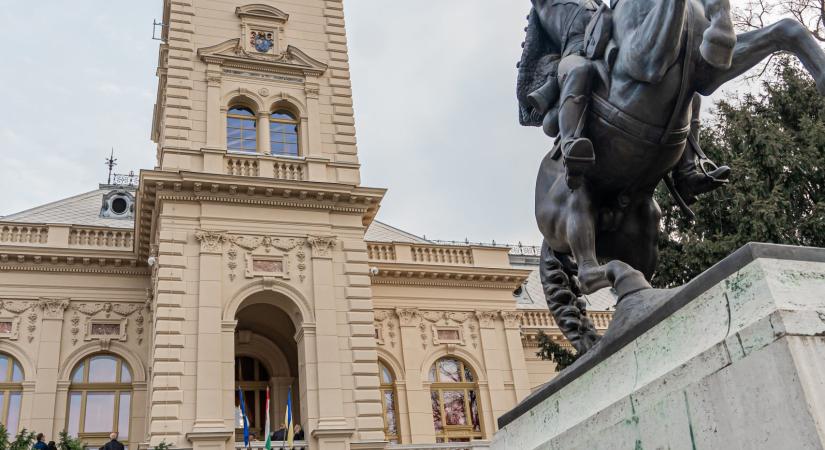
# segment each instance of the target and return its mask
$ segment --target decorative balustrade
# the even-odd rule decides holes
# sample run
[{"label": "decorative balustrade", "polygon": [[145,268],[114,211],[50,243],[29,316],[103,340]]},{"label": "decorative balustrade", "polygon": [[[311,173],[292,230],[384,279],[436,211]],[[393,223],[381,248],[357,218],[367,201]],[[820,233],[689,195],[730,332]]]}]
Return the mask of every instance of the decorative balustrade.
[{"label": "decorative balustrade", "polygon": [[411,247],[412,257],[412,261],[417,263],[434,264],[472,265],[474,261],[471,248],[455,247],[447,247],[425,246],[416,245]]},{"label": "decorative balustrade", "polygon": [[[271,450],[284,450],[288,449],[297,450],[307,450],[310,448],[308,443],[305,441],[293,441],[291,448],[286,441],[271,441]],[[248,447],[242,442],[235,442],[235,450],[256,449],[265,449],[265,442],[259,441],[251,441]]]},{"label": "decorative balustrade", "polygon": [[48,226],[42,225],[10,224],[5,224],[0,227],[0,244],[46,244],[48,240]]},{"label": "decorative balustrade", "polygon": [[226,158],[226,175],[247,176],[259,176],[259,162],[255,159],[243,157],[234,157],[230,156]]},{"label": "decorative balustrade", "polygon": [[490,441],[472,441],[470,442],[458,442],[446,443],[424,444],[390,444],[386,446],[386,450],[467,450],[490,449]]},{"label": "decorative balustrade", "polygon": [[395,246],[392,244],[368,244],[367,248],[368,252],[368,257],[370,260],[383,261],[395,261],[396,259]]},{"label": "decorative balustrade", "polygon": [[132,249],[134,236],[132,230],[118,230],[94,228],[80,228],[72,227],[69,233],[69,240],[68,245],[71,247],[87,247],[125,250]]},{"label": "decorative balustrade", "polygon": [[273,175],[275,179],[295,181],[305,181],[305,164],[302,162],[294,161],[275,161],[273,167]]},{"label": "decorative balustrade", "polygon": [[225,172],[227,175],[257,177],[273,178],[278,180],[295,181],[307,181],[307,165],[305,161],[298,159],[288,159],[270,155],[258,154],[227,154],[224,159]]},{"label": "decorative balustrade", "polygon": [[[549,311],[538,311],[527,310],[522,311],[521,322],[522,328],[529,329],[537,329],[556,328],[557,324],[552,315]],[[589,311],[588,316],[597,329],[607,329],[612,319],[613,313],[608,311]]]}]

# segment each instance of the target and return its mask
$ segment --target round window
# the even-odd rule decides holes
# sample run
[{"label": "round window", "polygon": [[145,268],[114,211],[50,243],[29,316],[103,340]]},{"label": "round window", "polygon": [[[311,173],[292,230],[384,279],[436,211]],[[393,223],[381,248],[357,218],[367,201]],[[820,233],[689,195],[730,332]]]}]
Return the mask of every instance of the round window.
[{"label": "round window", "polygon": [[113,199],[111,205],[113,213],[120,215],[126,212],[128,207],[128,203],[126,199],[122,197],[118,197]]}]

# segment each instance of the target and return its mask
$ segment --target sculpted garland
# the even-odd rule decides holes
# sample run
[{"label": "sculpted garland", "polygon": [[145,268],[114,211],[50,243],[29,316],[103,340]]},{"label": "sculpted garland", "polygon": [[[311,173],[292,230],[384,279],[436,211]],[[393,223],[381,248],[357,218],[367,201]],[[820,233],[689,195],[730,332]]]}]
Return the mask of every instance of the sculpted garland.
[{"label": "sculpted garland", "polygon": [[526,126],[539,126],[557,142],[541,164],[536,185],[535,214],[543,239],[540,273],[548,305],[563,333],[580,353],[587,352],[600,339],[586,313],[582,296],[612,285],[620,296],[615,319],[633,307],[621,302],[628,296],[650,288],[649,282],[657,265],[660,210],[652,196],[662,180],[686,215],[693,215],[688,206],[701,194],[726,184],[731,169],[712,163],[698,146],[699,95],[708,95],[779,50],[796,56],[815,80],[820,93],[825,92],[825,55],[809,31],[797,21],[786,19],[766,27],[737,35],[733,31],[728,0],[614,0],[609,8],[598,0],[532,0],[517,82],[520,122]]}]

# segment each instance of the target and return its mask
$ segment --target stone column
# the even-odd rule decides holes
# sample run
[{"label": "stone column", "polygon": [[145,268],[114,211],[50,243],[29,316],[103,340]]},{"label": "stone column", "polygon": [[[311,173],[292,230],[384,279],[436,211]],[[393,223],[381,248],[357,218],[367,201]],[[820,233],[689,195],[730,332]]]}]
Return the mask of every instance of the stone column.
[{"label": "stone column", "polygon": [[343,448],[353,431],[345,417],[342,378],[342,372],[339,359],[339,343],[336,300],[332,254],[336,242],[335,238],[330,236],[318,237],[310,236],[308,241],[312,248],[311,264],[313,276],[313,297],[316,321],[316,346],[317,396],[319,416],[317,427],[312,432],[312,436],[318,439],[319,449],[336,448]]},{"label": "stone column", "polygon": [[226,143],[222,138],[222,129],[225,128],[225,122],[222,121],[221,110],[225,105],[221,105],[221,84],[222,74],[220,65],[211,63],[207,65],[206,119],[206,146],[210,149],[225,149]]},{"label": "stone column", "polygon": [[257,125],[258,153],[265,154],[271,154],[271,148],[269,126],[269,110],[264,111],[259,111],[257,115]]},{"label": "stone column", "polygon": [[37,375],[34,388],[31,419],[30,423],[21,422],[19,426],[37,430],[52,430],[56,403],[57,384],[60,358],[60,347],[64,313],[69,304],[69,300],[65,298],[41,298],[26,315],[35,314],[39,310],[42,315],[42,320],[40,325],[39,344],[36,363]]}]

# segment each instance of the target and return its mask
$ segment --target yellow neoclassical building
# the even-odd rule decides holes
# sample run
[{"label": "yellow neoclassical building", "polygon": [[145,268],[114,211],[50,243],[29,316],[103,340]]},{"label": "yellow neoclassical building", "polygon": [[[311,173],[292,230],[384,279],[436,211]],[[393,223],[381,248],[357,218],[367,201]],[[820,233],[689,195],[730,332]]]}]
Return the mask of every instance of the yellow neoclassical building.
[{"label": "yellow neoclassical building", "polygon": [[[480,449],[496,430],[496,419],[554,374],[554,364],[535,357],[539,329],[562,341],[547,310],[536,271],[538,258],[533,247],[436,242],[416,236],[375,220],[385,189],[361,187],[342,0],[262,0],[250,5],[241,0],[165,0],[152,138],[157,144],[157,166],[134,177],[118,177],[90,192],[0,218],[0,419],[12,432],[24,427],[55,436],[64,429],[95,447],[113,430],[133,450],[170,442],[175,448],[230,449],[239,445],[240,390],[256,446],[262,446],[267,388],[271,394],[272,430],[278,429],[291,390],[294,418],[306,431],[297,448],[331,449],[434,448],[436,443],[475,441]],[[588,299],[597,328],[606,329],[613,299],[608,291]]]}]

